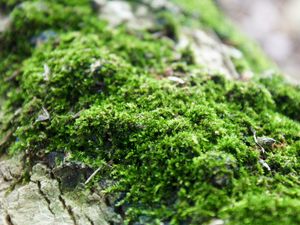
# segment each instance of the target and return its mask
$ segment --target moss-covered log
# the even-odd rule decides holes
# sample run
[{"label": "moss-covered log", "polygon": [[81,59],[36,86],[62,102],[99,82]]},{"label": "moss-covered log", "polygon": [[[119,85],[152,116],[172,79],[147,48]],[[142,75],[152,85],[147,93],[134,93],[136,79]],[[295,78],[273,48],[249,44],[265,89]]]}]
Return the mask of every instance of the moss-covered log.
[{"label": "moss-covered log", "polygon": [[[34,224],[43,224],[47,216],[53,221],[62,224],[220,224],[300,224],[300,161],[300,93],[299,88],[286,83],[278,70],[252,41],[240,34],[222,14],[211,0],[177,0],[167,1],[133,0],[129,1],[49,0],[23,1],[13,0],[0,2],[1,10],[10,16],[10,25],[0,36],[0,150],[2,155],[22,158],[21,173],[8,173],[7,159],[3,160],[0,169],[3,178],[0,184],[6,186],[0,192],[2,198],[0,212],[7,224],[20,224],[20,211],[6,202],[24,189],[37,190],[39,197],[25,196],[43,201],[43,209],[48,211]],[[95,192],[99,198],[93,198],[92,203],[86,200]],[[59,190],[58,196],[49,194],[52,190]],[[81,196],[77,204],[73,202],[77,194]],[[101,209],[94,209],[96,203],[101,205]],[[82,208],[76,212],[76,204]]]}]

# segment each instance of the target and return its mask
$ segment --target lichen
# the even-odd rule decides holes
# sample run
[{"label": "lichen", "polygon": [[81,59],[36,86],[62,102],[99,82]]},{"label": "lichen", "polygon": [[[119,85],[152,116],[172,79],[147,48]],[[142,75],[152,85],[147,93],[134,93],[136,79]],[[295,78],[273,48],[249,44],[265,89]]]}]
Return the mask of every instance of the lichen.
[{"label": "lichen", "polygon": [[[12,26],[2,37],[4,49],[1,53],[1,76],[2,116],[0,124],[1,151],[11,154],[22,151],[26,152],[27,160],[32,161],[49,153],[61,152],[69,156],[66,160],[82,162],[93,168],[102,168],[89,185],[93,186],[104,180],[114,181],[104,190],[108,195],[113,193],[119,196],[114,203],[124,213],[126,223],[145,224],[205,224],[214,218],[222,219],[231,224],[266,224],[295,224],[299,223],[299,167],[300,127],[298,114],[300,107],[299,88],[286,84],[280,77],[274,76],[267,78],[259,77],[247,82],[226,79],[220,74],[208,73],[195,67],[189,50],[178,55],[175,51],[176,33],[175,24],[180,21],[168,22],[166,38],[156,37],[150,31],[130,32],[121,26],[111,30],[88,9],[88,5],[60,3],[34,1],[24,3],[12,11]],[[231,41],[248,56],[242,59],[249,65],[261,70],[266,69],[260,54],[247,53],[246,49],[251,45],[244,38],[235,42],[236,32],[232,38],[228,33],[222,34],[222,20],[209,22],[211,17],[220,15],[215,11],[211,14],[202,13],[206,26],[216,31],[224,41]],[[277,141],[274,147],[266,152],[264,158],[270,167],[270,172],[259,163],[260,153],[253,139],[252,128],[256,130],[258,135],[272,137]],[[54,31],[55,36],[33,45],[30,40],[48,30]],[[178,75],[182,83],[169,79],[166,70]],[[203,1],[200,8],[212,6],[210,1]],[[203,20],[193,23],[203,26]],[[35,10],[45,4],[42,10]],[[50,113],[46,118],[44,112]]]}]

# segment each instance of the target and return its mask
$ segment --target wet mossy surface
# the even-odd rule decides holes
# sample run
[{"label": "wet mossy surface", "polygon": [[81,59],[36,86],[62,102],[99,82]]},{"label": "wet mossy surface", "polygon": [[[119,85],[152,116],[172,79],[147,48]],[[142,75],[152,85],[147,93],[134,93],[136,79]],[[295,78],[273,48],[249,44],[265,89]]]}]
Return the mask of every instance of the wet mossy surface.
[{"label": "wet mossy surface", "polygon": [[[258,72],[268,68],[263,55],[247,53],[248,43],[236,43],[236,35],[222,34],[222,19],[218,26],[209,20],[210,16],[205,17],[206,26],[216,31],[220,38],[233,43],[244,52],[243,62],[257,72],[255,79],[248,82],[225,79],[222,75],[196,70],[188,51],[179,55],[173,51],[177,31],[174,27],[175,21],[166,22],[170,38],[156,38],[146,31],[134,33],[120,27],[111,30],[93,14],[89,4],[82,1],[63,1],[59,3],[52,1],[23,2],[12,11],[12,25],[1,37],[0,69],[1,113],[0,129],[1,151],[13,154],[25,151],[29,161],[48,154],[66,154],[68,161],[81,162],[94,169],[102,168],[89,185],[108,182],[105,193],[119,196],[114,204],[123,214],[127,224],[204,224],[215,218],[223,219],[227,224],[300,224],[299,211],[300,182],[299,178],[300,134],[299,114],[300,108],[300,93],[298,88],[288,84],[279,76],[261,78]],[[251,128],[255,129],[258,135],[274,138],[278,142],[262,156],[272,171],[267,170],[259,161],[261,155],[254,141]],[[179,83],[168,78],[165,71],[171,68],[184,82]],[[212,2],[204,0],[199,12],[205,6],[209,8],[213,7]],[[38,6],[43,9],[33,13]],[[168,18],[161,14],[157,18]],[[61,15],[60,11],[68,12]],[[204,26],[200,20],[199,26]]]}]

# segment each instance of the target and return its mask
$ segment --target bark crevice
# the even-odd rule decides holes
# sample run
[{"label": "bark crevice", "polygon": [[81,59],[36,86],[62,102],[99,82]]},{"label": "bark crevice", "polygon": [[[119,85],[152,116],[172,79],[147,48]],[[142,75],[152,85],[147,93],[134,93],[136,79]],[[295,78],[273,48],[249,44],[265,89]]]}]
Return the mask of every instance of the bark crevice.
[{"label": "bark crevice", "polygon": [[36,182],[36,183],[38,187],[40,195],[42,196],[47,203],[48,208],[51,213],[51,214],[55,216],[55,214],[51,208],[51,202],[49,198],[47,196],[43,191],[41,186],[41,182],[39,181]]}]

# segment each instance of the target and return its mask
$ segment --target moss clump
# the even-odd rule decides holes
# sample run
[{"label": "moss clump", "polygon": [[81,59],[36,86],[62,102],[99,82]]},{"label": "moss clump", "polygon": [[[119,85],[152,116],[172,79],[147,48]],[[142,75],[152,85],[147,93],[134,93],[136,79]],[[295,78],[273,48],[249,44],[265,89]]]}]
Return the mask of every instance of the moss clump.
[{"label": "moss clump", "polygon": [[[25,1],[19,0],[6,0],[0,2],[0,9],[5,12],[8,13],[16,7],[20,5],[20,4]],[[87,6],[90,4],[89,0],[62,0],[58,1],[52,0],[48,0],[47,2],[55,3],[59,3],[64,5],[67,6]],[[34,2],[39,0],[31,0],[30,2]],[[26,1],[28,2],[30,1]]]},{"label": "moss clump", "polygon": [[179,37],[179,30],[178,25],[172,14],[168,13],[164,12],[166,13],[159,13],[157,16],[158,23],[160,28],[164,33],[164,35],[168,37],[173,40],[178,41]]},{"label": "moss clump", "polygon": [[[231,214],[230,224],[285,224],[293,224],[300,219],[298,215],[299,206],[299,202],[293,198],[287,197],[282,197],[278,195],[271,195],[266,193],[264,194],[250,195],[241,201],[235,203],[227,212]],[[252,218],[247,217],[248,213],[252,215]]]},{"label": "moss clump", "polygon": [[272,95],[276,103],[278,110],[279,111],[292,119],[299,121],[300,119],[299,111],[300,107],[300,95],[299,91],[300,91],[299,87],[295,88],[291,85],[289,85],[285,84],[285,82],[282,77],[277,75],[271,78],[266,78],[260,79],[260,82],[265,85]]},{"label": "moss clump", "polygon": [[172,45],[167,41],[169,40],[154,41],[154,39],[146,35],[140,39],[136,38],[135,36],[125,35],[120,34],[114,38],[114,41],[108,43],[112,46],[110,46],[110,50],[124,58],[128,61],[134,66],[142,69],[142,70],[154,68],[158,69],[162,69],[166,64],[172,60]]},{"label": "moss clump", "polygon": [[72,28],[73,29],[78,29],[81,27],[83,18],[88,15],[89,9],[84,7],[74,7],[64,6],[60,4],[47,2],[48,1],[27,2],[25,1],[13,10],[10,15],[11,21],[10,29],[1,36],[1,41],[0,48],[2,54],[9,50],[10,54],[15,52],[21,55],[28,53],[33,42],[34,37],[40,34],[41,32],[51,28],[51,29],[55,31],[60,29],[65,30]]},{"label": "moss clump", "polygon": [[[226,79],[219,74],[208,74],[195,69],[188,51],[180,56],[174,56],[175,43],[168,39],[157,39],[144,30],[143,35],[130,33],[121,27],[110,30],[92,14],[88,7],[83,7],[84,18],[79,12],[70,21],[54,14],[47,19],[43,11],[30,15],[30,19],[14,21],[12,27],[4,34],[7,51],[2,52],[0,70],[4,72],[0,79],[2,101],[0,129],[1,151],[13,154],[19,151],[26,151],[30,162],[49,153],[67,153],[69,161],[80,161],[93,168],[105,165],[93,180],[93,185],[107,181],[113,184],[105,189],[107,194],[114,193],[119,197],[114,203],[123,212],[126,223],[155,224],[163,223],[178,224],[205,224],[214,218],[224,219],[230,224],[263,224],[270,221],[274,224],[296,224],[300,222],[297,208],[299,204],[299,166],[300,126],[297,114],[299,106],[299,89],[286,84],[275,77],[255,80],[245,83]],[[269,136],[277,140],[276,145],[263,156],[271,168],[270,172],[258,162],[261,156],[255,144],[251,128],[255,129],[259,136]],[[36,35],[49,29],[54,30],[56,35],[37,45],[31,45],[27,42]],[[43,3],[34,1],[14,10],[11,15],[27,15],[26,9]],[[30,26],[34,28],[23,37],[13,38],[12,34]],[[179,82],[168,79],[167,68],[183,80]],[[62,10],[64,4],[42,2],[55,9]],[[74,13],[83,8],[67,5],[67,11]],[[18,75],[12,76],[16,69]]]}]

